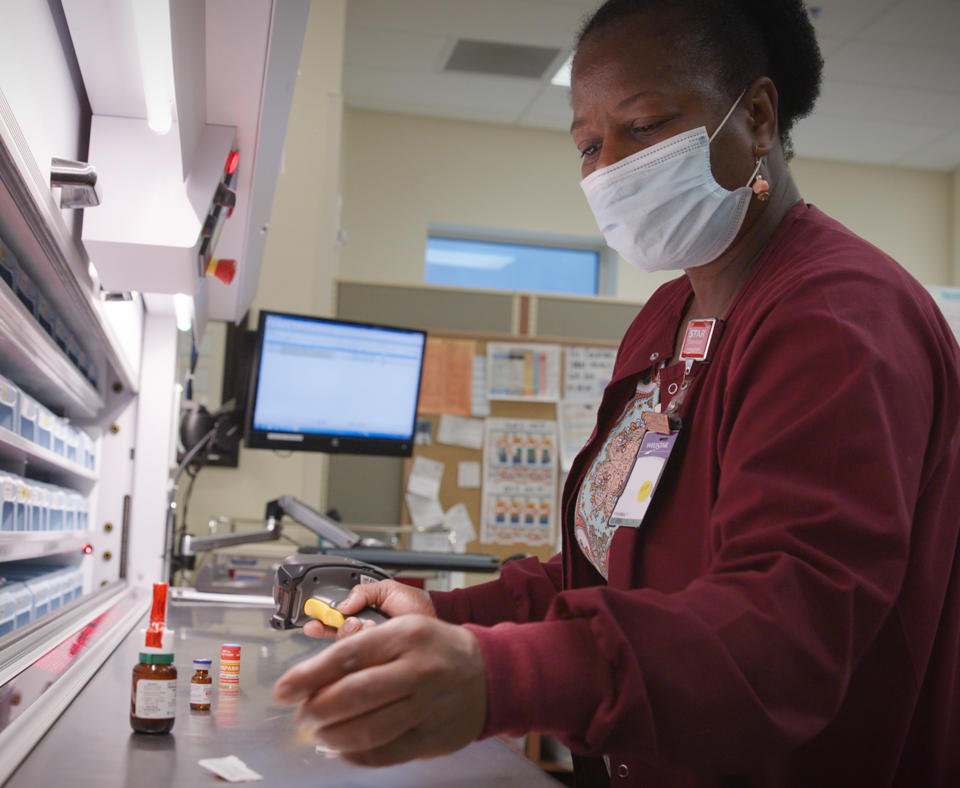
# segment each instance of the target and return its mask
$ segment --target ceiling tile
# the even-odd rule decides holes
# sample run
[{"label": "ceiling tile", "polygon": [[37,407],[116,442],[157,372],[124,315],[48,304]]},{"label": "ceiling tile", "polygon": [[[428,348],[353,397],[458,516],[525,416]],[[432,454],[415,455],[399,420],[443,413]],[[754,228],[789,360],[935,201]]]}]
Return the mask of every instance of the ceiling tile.
[{"label": "ceiling tile", "polygon": [[841,47],[846,42],[845,38],[838,36],[823,35],[818,32],[817,39],[822,57],[826,58]]},{"label": "ceiling tile", "polygon": [[914,151],[927,145],[942,137],[949,130],[942,127],[891,122],[880,125],[870,121],[817,114],[799,121],[792,134],[796,156],[834,160],[892,165]]},{"label": "ceiling tile", "polygon": [[430,0],[351,0],[347,5],[347,28],[362,27],[457,37],[461,36],[481,40],[568,48],[572,46],[574,34],[580,23],[582,12],[578,6],[532,0]]},{"label": "ceiling tile", "polygon": [[353,67],[392,69],[410,72],[439,72],[454,40],[450,36],[431,35],[401,31],[388,31],[363,27],[347,28],[345,40],[344,65],[347,70]]},{"label": "ceiling tile", "polygon": [[941,138],[901,158],[897,163],[903,166],[942,171],[951,171],[960,167],[960,131],[955,131],[947,134]]},{"label": "ceiling tile", "polygon": [[906,45],[960,49],[960,3],[943,0],[900,0],[858,35],[861,40]]},{"label": "ceiling tile", "polygon": [[929,47],[921,47],[850,41],[826,59],[825,77],[831,80],[886,85],[956,93],[960,92],[960,51]]},{"label": "ceiling tile", "polygon": [[[518,119],[518,124],[527,127],[537,127],[553,129],[568,133],[572,117],[572,112],[569,102],[569,92],[567,88],[551,85],[547,85]],[[571,151],[575,150],[571,142]]]},{"label": "ceiling tile", "polygon": [[960,95],[940,92],[848,82],[824,81],[814,113],[876,121],[880,123],[890,121],[960,127]]},{"label": "ceiling tile", "polygon": [[344,73],[344,93],[347,106],[415,114],[435,114],[441,117],[460,117],[497,123],[512,123],[535,97],[540,86],[537,81],[463,74],[427,74],[414,76],[392,70],[354,67]]},{"label": "ceiling tile", "polygon": [[884,9],[895,4],[896,0],[808,0],[807,6],[820,8],[820,13],[813,20],[814,27],[818,34],[833,37],[846,38],[859,32],[872,23]]}]

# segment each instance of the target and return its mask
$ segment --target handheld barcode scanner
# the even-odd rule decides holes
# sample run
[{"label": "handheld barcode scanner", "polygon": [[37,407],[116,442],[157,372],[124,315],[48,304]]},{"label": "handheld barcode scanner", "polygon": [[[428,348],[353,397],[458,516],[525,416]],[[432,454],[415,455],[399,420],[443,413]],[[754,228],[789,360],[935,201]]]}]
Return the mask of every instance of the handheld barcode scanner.
[{"label": "handheld barcode scanner", "polygon": [[[284,559],[278,568],[274,581],[273,592],[275,611],[270,623],[275,629],[289,629],[302,626],[310,620],[318,619],[328,626],[338,628],[345,619],[336,606],[344,600],[355,585],[389,579],[389,575],[378,567],[349,557],[318,554],[293,554]],[[387,620],[388,616],[373,608],[368,607],[353,616],[358,618],[372,620],[379,623]]]}]

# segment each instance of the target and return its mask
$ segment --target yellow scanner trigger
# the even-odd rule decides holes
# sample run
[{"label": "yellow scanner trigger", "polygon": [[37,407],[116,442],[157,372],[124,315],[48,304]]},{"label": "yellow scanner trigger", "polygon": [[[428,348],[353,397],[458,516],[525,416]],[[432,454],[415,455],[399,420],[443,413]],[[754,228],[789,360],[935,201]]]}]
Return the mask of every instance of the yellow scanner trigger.
[{"label": "yellow scanner trigger", "polygon": [[338,628],[344,623],[344,616],[335,608],[322,600],[315,598],[310,598],[305,602],[303,610],[305,614],[319,620],[324,624],[331,627]]}]

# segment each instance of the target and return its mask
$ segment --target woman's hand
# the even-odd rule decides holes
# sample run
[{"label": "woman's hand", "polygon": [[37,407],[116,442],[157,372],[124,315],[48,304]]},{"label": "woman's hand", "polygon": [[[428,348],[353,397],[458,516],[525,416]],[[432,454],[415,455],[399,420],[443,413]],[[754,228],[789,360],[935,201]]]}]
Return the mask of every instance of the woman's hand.
[{"label": "woman's hand", "polygon": [[274,685],[274,696],[280,703],[299,703],[299,718],[313,733],[317,741],[355,764],[381,766],[447,754],[463,747],[481,735],[486,719],[486,676],[483,658],[476,638],[468,629],[422,615],[403,615],[338,642],[287,671]]},{"label": "woman's hand", "polygon": [[430,597],[426,592],[392,580],[385,580],[380,582],[355,585],[347,597],[337,605],[337,609],[347,618],[339,629],[327,626],[319,621],[310,621],[304,625],[303,632],[309,636],[319,638],[342,638],[366,628],[374,627],[375,622],[362,620],[350,616],[367,607],[375,607],[391,618],[408,614],[418,614],[436,618],[436,613]]}]

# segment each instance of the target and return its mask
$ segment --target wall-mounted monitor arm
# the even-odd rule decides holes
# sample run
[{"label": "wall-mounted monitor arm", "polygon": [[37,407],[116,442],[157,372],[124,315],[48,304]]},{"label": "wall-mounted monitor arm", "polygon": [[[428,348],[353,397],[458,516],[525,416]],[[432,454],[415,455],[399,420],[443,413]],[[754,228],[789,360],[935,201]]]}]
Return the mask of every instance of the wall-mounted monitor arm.
[{"label": "wall-mounted monitor arm", "polygon": [[275,540],[279,538],[281,530],[279,520],[268,520],[265,529],[254,531],[221,535],[197,536],[187,533],[183,535],[180,541],[180,559],[183,560],[185,566],[192,567],[192,560],[197,553],[234,545]]},{"label": "wall-mounted monitor arm", "polygon": [[285,514],[331,543],[337,548],[352,548],[360,543],[360,537],[355,533],[347,529],[330,518],[321,514],[302,502],[290,495],[285,495],[267,504],[266,519],[268,524],[274,517],[278,523]]},{"label": "wall-mounted monitor arm", "polygon": [[286,515],[331,543],[337,548],[344,549],[352,548],[359,544],[360,537],[292,496],[285,495],[267,503],[264,518],[264,529],[256,531],[221,535],[197,536],[187,533],[183,535],[180,544],[180,558],[190,559],[200,552],[230,546],[249,543],[271,541],[279,538],[281,533],[281,519]]}]

